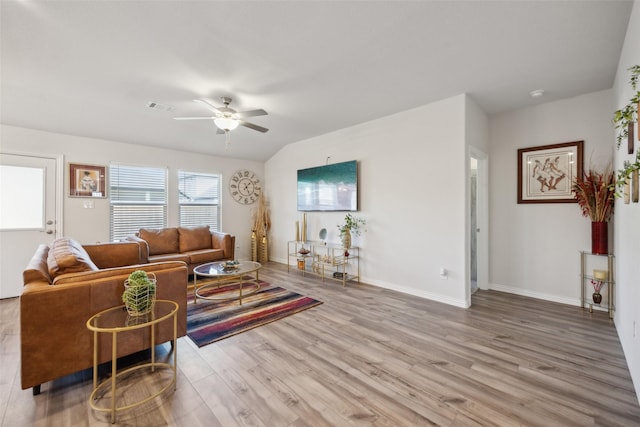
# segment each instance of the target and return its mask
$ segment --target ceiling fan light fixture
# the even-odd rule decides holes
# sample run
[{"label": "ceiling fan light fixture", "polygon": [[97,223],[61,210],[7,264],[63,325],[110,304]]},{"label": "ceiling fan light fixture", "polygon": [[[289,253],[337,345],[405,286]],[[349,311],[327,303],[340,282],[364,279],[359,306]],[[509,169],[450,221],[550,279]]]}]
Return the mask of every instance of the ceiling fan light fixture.
[{"label": "ceiling fan light fixture", "polygon": [[225,131],[226,132],[233,130],[237,128],[239,124],[239,121],[235,119],[226,117],[219,117],[214,119],[214,122],[216,126],[220,129]]}]

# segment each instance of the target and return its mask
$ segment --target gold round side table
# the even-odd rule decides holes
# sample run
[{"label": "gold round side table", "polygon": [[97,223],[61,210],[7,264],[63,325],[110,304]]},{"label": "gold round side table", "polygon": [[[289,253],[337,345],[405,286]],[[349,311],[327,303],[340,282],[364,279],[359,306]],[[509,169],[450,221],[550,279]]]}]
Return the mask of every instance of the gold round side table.
[{"label": "gold round side table", "polygon": [[[115,423],[117,412],[135,407],[145,403],[156,397],[172,386],[175,391],[176,383],[177,355],[177,319],[178,305],[175,301],[163,300],[157,300],[152,311],[142,316],[130,316],[124,305],[111,308],[100,312],[91,317],[86,324],[88,329],[93,331],[94,341],[93,364],[93,390],[89,399],[89,404],[94,410],[102,412],[111,412],[111,423]],[[170,381],[153,394],[135,402],[122,406],[117,406],[117,379],[131,372],[148,369],[153,373],[157,369],[169,369],[173,371]],[[119,333],[141,328],[150,328],[151,361],[146,363],[128,368],[117,373],[117,337]],[[173,322],[173,364],[155,361],[155,326],[159,323],[172,318]],[[98,335],[102,333],[110,333],[112,338],[111,377],[98,384]],[[111,390],[111,401],[108,407],[98,405],[109,386]]]}]

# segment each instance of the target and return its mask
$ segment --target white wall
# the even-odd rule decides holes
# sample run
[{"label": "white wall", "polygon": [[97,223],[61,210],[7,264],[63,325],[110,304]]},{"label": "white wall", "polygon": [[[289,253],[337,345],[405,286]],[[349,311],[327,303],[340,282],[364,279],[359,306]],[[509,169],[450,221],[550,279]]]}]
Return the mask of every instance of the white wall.
[{"label": "white wall", "polygon": [[[640,203],[625,205],[620,199],[616,203],[614,219],[615,223],[616,286],[617,287],[615,321],[616,326],[630,371],[637,395],[640,403],[640,261]],[[640,65],[640,2],[635,1],[618,67],[613,91],[615,104],[610,113],[626,105],[633,96],[633,91],[628,83],[630,75],[627,69],[633,65]],[[615,163],[617,169],[621,169],[625,160],[633,160],[634,156],[627,154],[625,140],[619,151],[615,151]],[[640,150],[640,142],[636,136],[634,155]],[[640,135],[640,129],[636,125],[636,135]],[[615,141],[615,136],[610,136],[609,141]]]},{"label": "white wall", "polygon": [[[465,243],[467,155],[464,136],[466,96],[460,95],[452,98],[293,144],[288,145],[265,163],[265,175],[269,185],[267,190],[273,221],[270,250],[271,258],[284,263],[287,259],[286,242],[295,238],[295,220],[301,221],[303,215],[296,210],[296,175],[298,169],[324,165],[329,157],[331,163],[352,160],[359,161],[360,212],[355,214],[366,219],[368,232],[354,239],[354,245],[362,247],[361,274],[364,282],[465,307],[466,270]],[[308,238],[317,240],[320,228],[328,229],[328,241],[337,243],[339,239],[337,225],[343,222],[345,213],[312,212],[308,214]],[[438,273],[442,266],[449,271],[449,280],[441,280]]]},{"label": "white wall", "polygon": [[517,204],[517,149],[535,146],[584,140],[584,166],[588,167],[591,161],[596,164],[605,162],[613,157],[613,147],[611,141],[612,90],[606,90],[577,97],[538,105],[490,117],[490,156],[492,166],[490,172],[490,285],[494,289],[570,304],[579,304],[580,294],[580,262],[579,251],[584,250],[590,251],[590,219],[581,216],[578,204]]},{"label": "white wall", "polygon": [[223,174],[222,193],[222,208],[221,229],[236,235],[236,257],[240,259],[250,258],[251,207],[238,204],[231,197],[228,190],[228,179],[236,170],[244,168],[252,170],[259,176],[264,176],[262,163],[150,147],[46,132],[5,125],[0,125],[1,151],[7,152],[60,155],[64,155],[65,162],[64,205],[64,234],[77,240],[82,243],[105,242],[109,240],[109,199],[92,199],[96,208],[90,209],[83,208],[83,202],[89,199],[68,197],[68,162],[108,166],[110,162],[118,162],[146,166],[169,167],[169,187],[170,209],[168,213],[168,226],[178,226],[177,187],[177,170],[183,170]]}]

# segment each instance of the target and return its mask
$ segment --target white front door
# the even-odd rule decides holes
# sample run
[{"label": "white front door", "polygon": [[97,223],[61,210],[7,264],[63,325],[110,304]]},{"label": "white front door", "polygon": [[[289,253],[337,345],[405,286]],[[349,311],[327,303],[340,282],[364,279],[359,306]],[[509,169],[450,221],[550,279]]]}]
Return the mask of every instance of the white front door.
[{"label": "white front door", "polygon": [[56,205],[57,173],[58,161],[54,158],[0,153],[0,298],[7,298],[19,296],[23,285],[22,273],[40,243],[50,243],[56,236]]}]

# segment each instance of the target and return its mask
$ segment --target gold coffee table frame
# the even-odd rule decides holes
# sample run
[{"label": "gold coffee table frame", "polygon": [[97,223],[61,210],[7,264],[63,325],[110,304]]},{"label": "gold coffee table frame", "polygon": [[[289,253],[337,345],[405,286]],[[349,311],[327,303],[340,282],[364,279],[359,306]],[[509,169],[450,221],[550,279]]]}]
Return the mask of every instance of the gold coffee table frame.
[{"label": "gold coffee table frame", "polygon": [[[104,412],[111,412],[111,423],[115,423],[117,412],[141,405],[155,398],[172,386],[176,389],[177,347],[177,314],[179,306],[176,302],[167,300],[156,300],[152,311],[146,315],[134,317],[129,316],[124,305],[111,308],[100,312],[91,317],[86,324],[87,328],[93,332],[94,345],[93,360],[93,390],[89,399],[89,404],[94,410]],[[151,373],[158,369],[171,369],[173,372],[171,380],[158,391],[150,396],[136,402],[120,407],[116,406],[117,394],[117,379],[131,372],[151,367]],[[151,331],[151,362],[131,367],[117,373],[117,337],[118,333],[137,329],[149,327]],[[155,325],[170,318],[173,318],[173,364],[155,361]],[[98,337],[99,333],[112,333],[112,342],[111,377],[98,384]],[[98,392],[109,387],[111,388],[111,407],[98,406]]]},{"label": "gold coffee table frame", "polygon": [[[259,274],[258,272],[261,267],[260,263],[252,261],[243,261],[238,264],[238,268],[226,270],[224,268],[224,262],[212,262],[200,265],[194,268],[193,272],[194,276],[194,303],[197,303],[198,298],[209,300],[229,300],[238,299],[241,305],[243,297],[251,295],[259,291],[261,287],[259,280]],[[239,286],[238,291],[238,296],[228,297],[213,297],[200,295],[200,291],[214,286],[219,287],[223,284],[234,284],[236,279]],[[243,285],[244,283],[243,276],[255,272],[254,284],[251,290],[243,294]],[[198,276],[212,278],[216,278],[217,281],[204,283],[198,287],[197,280]]]}]

